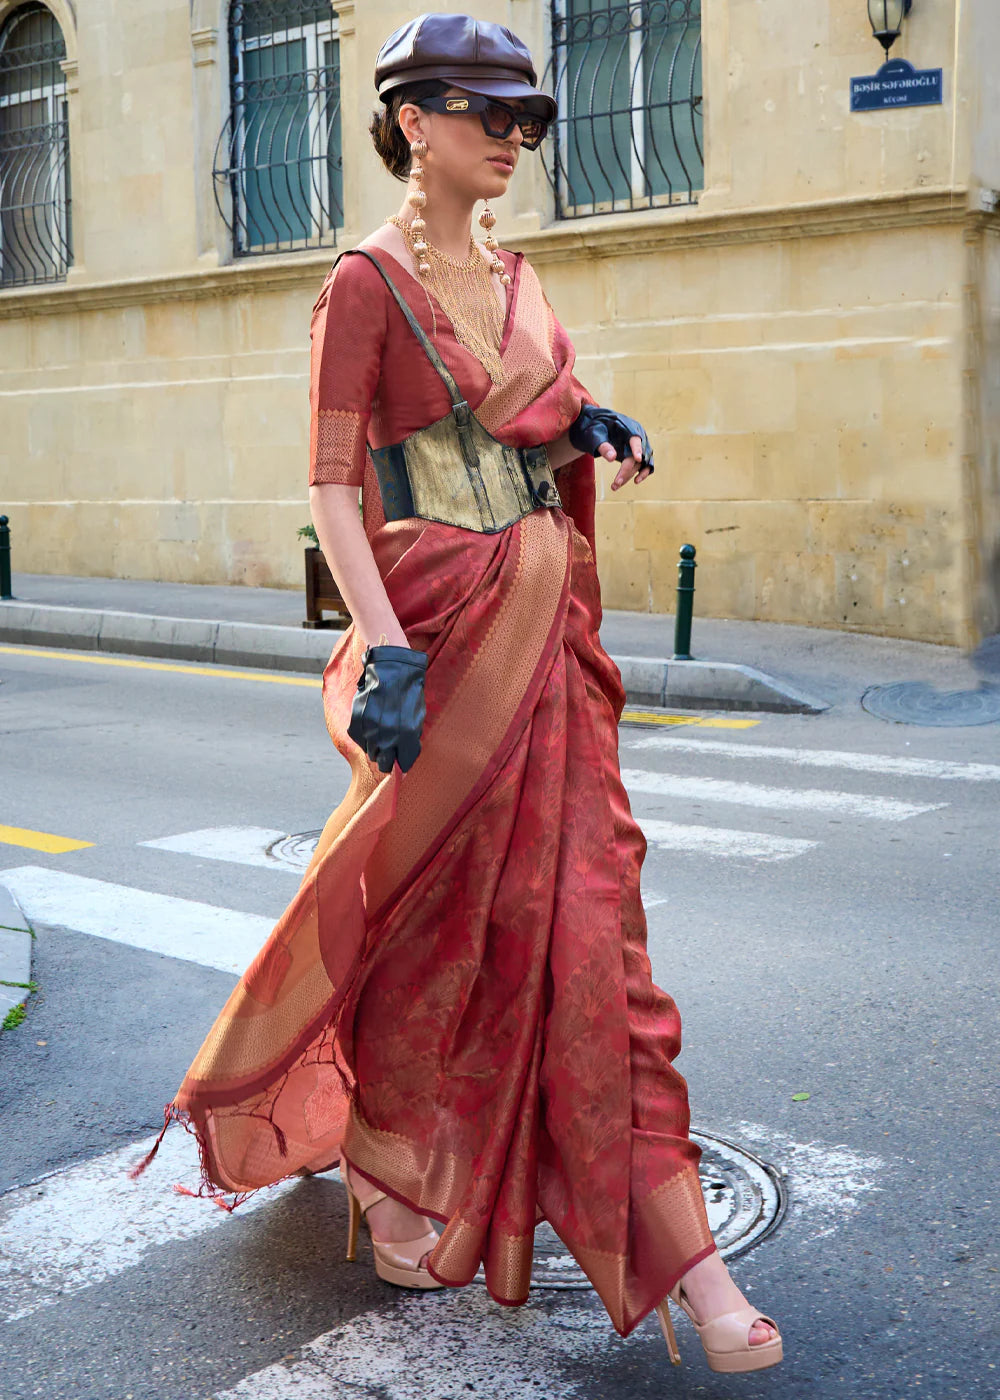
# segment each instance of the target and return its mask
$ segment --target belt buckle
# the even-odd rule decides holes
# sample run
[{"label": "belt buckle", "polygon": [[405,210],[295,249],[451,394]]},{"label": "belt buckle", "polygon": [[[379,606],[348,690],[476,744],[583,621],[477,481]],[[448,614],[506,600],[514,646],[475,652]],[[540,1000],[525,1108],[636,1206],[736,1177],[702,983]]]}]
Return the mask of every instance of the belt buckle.
[{"label": "belt buckle", "polygon": [[525,470],[529,480],[533,499],[542,507],[553,508],[561,506],[562,502],[551,474],[547,450],[543,445],[535,447],[523,449],[523,459]]}]

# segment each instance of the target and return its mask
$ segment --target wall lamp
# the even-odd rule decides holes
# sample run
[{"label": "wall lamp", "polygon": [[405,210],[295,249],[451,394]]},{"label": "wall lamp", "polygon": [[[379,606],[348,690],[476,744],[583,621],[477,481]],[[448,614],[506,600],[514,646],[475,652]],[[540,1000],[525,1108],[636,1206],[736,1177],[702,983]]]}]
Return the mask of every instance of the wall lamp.
[{"label": "wall lamp", "polygon": [[887,54],[900,34],[903,22],[910,12],[913,0],[867,0],[869,17],[874,35],[882,45]]}]

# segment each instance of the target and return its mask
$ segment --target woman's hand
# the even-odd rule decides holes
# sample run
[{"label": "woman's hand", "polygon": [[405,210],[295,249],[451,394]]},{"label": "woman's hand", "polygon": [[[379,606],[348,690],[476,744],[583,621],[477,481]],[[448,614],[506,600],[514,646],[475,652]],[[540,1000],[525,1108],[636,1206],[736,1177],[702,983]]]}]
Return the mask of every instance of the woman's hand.
[{"label": "woman's hand", "polygon": [[426,653],[403,646],[380,644],[366,648],[363,659],[363,669],[353,703],[348,733],[382,772],[390,772],[397,761],[404,774],[410,769],[418,756],[425,715],[424,678],[427,667]]},{"label": "woman's hand", "polygon": [[634,477],[637,484],[642,482],[654,471],[653,452],[645,431],[637,421],[613,410],[584,405],[568,432],[569,441],[578,451],[586,452],[610,462],[620,460],[621,466],[612,483],[612,489],[616,490]]},{"label": "woman's hand", "polygon": [[[653,466],[643,461],[642,440],[637,436],[632,436],[630,440],[631,455],[625,457],[611,485],[611,490],[616,490],[634,478],[636,484],[641,484],[653,472]],[[610,442],[605,442],[598,449],[598,455],[609,461],[617,461],[617,452]]]}]

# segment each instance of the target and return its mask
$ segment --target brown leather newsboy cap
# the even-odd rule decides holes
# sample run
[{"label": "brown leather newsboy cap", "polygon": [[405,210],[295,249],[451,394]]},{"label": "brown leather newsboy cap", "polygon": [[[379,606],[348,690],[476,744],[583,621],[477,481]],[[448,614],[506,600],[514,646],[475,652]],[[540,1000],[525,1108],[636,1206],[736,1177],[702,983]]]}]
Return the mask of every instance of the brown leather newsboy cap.
[{"label": "brown leather newsboy cap", "polygon": [[558,111],[556,101],[536,87],[537,77],[528,48],[506,27],[466,15],[436,12],[422,15],[398,28],[384,43],[376,59],[375,82],[382,102],[388,101],[394,91],[405,84],[437,78],[463,90],[503,100],[520,99],[530,111],[548,123],[554,120]]}]

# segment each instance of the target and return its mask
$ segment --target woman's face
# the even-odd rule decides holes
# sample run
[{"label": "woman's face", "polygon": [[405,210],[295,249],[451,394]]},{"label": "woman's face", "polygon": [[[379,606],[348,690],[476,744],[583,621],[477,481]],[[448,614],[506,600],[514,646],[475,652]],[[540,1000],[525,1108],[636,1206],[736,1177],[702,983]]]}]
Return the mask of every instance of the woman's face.
[{"label": "woman's face", "polygon": [[[420,132],[428,146],[428,154],[420,160],[425,170],[425,186],[440,181],[473,201],[498,198],[505,193],[518,160],[523,137],[520,128],[516,125],[505,139],[489,137],[484,130],[478,112],[436,113],[405,103],[400,110],[400,125],[408,141],[412,142]],[[459,97],[466,95],[461,89],[452,86],[445,95]],[[505,104],[519,111],[523,104],[515,99],[505,100]]]}]

